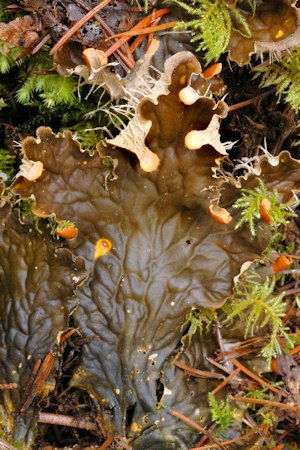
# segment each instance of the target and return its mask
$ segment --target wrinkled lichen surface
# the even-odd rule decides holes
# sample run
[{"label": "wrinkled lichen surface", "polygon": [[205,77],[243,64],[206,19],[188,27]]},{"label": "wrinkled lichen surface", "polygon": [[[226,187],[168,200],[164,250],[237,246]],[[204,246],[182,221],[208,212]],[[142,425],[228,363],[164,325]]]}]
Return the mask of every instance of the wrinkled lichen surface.
[{"label": "wrinkled lichen surface", "polygon": [[[37,130],[37,138],[29,137],[21,143],[25,159],[43,162],[43,173],[36,181],[30,181],[21,175],[15,181],[10,191],[24,199],[33,195],[36,202],[34,213],[41,217],[55,216],[59,220],[72,220],[79,229],[78,237],[64,248],[50,240],[48,234],[42,234],[21,225],[8,206],[2,208],[0,265],[1,275],[2,344],[0,382],[16,382],[23,386],[36,360],[43,357],[54,345],[57,334],[67,328],[67,317],[72,313],[72,322],[87,339],[80,364],[70,384],[87,390],[99,406],[99,414],[109,431],[132,438],[133,449],[185,449],[195,441],[197,434],[169,414],[169,409],[176,409],[197,422],[204,423],[208,413],[206,398],[210,385],[206,380],[189,379],[171,363],[178,351],[183,331],[181,327],[186,313],[194,307],[219,308],[232,291],[234,277],[239,274],[242,264],[258,258],[269,243],[270,233],[267,225],[259,222],[256,238],[251,236],[247,227],[235,231],[239,211],[231,207],[243,187],[256,187],[257,176],[261,176],[269,190],[278,189],[281,201],[287,201],[299,187],[299,164],[285,152],[271,162],[266,155],[258,159],[252,174],[236,180],[214,175],[221,170],[222,156],[210,145],[195,151],[188,150],[184,144],[186,134],[192,130],[206,130],[214,117],[222,117],[219,108],[226,109],[224,102],[218,106],[211,98],[201,97],[193,106],[187,106],[178,100],[179,90],[186,84],[195,66],[189,54],[183,54],[174,65],[168,91],[154,100],[144,99],[139,106],[138,124],[151,123],[143,144],[160,159],[158,169],[152,172],[143,171],[135,155],[120,149],[102,145],[101,152],[93,155],[83,151],[70,133],[54,134],[51,129],[42,127]],[[186,344],[181,360],[194,367],[208,368],[205,356],[213,351],[215,341],[211,338]],[[219,204],[231,213],[233,220],[227,225],[216,223],[209,215],[208,208],[211,203]],[[19,421],[20,394],[11,397],[10,410],[16,414],[15,425]],[[118,161],[114,181],[110,180],[105,156]],[[104,240],[111,242],[111,248],[102,254],[95,252]],[[73,293],[85,276],[83,258],[90,274],[87,281]],[[157,397],[157,384],[163,385],[161,398]],[[165,407],[158,410],[158,399]]]}]

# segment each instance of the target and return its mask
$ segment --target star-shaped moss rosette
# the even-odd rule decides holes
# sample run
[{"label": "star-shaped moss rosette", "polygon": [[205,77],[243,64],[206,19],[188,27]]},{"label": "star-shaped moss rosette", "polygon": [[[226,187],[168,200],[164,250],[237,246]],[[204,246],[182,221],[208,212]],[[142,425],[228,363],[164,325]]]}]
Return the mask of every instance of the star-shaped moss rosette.
[{"label": "star-shaped moss rosette", "polygon": [[[240,32],[233,29],[231,33],[230,42],[228,46],[229,58],[237,63],[241,66],[249,63],[251,55],[255,53],[259,56],[266,52],[272,55],[277,55],[284,51],[297,46],[300,44],[300,10],[294,6],[296,2],[289,0],[275,0],[271,2],[266,0],[257,3],[254,15],[246,2],[237,2],[241,13],[245,18],[250,29],[251,36],[243,36],[242,29]],[[236,23],[236,30],[240,28]]]},{"label": "star-shaped moss rosette", "polygon": [[[147,122],[148,131],[143,130],[139,140],[160,161],[156,169],[146,172],[133,153],[106,147],[106,154],[91,156],[82,150],[70,133],[54,134],[51,129],[42,127],[37,130],[37,139],[28,136],[21,144],[26,161],[40,162],[44,169],[34,181],[19,176],[10,190],[22,198],[36,197],[35,214],[43,217],[55,215],[58,221],[71,219],[79,230],[78,237],[68,245],[75,254],[85,257],[91,277],[78,293],[79,306],[72,316],[75,324],[90,341],[83,348],[82,363],[73,377],[72,385],[88,390],[101,406],[107,427],[117,434],[131,437],[135,449],[175,448],[186,449],[193,443],[195,435],[187,426],[178,423],[168,412],[181,399],[178,409],[196,421],[207,416],[207,404],[203,399],[203,385],[182,378],[182,372],[174,368],[171,361],[182,335],[181,326],[188,311],[198,307],[219,308],[232,291],[233,280],[245,262],[258,258],[269,243],[270,228],[259,220],[255,238],[251,236],[247,228],[235,229],[240,212],[231,207],[243,188],[251,187],[260,175],[268,188],[274,185],[283,196],[291,198],[291,191],[300,187],[299,163],[283,152],[271,165],[267,157],[261,157],[253,174],[236,182],[213,176],[225,152],[218,134],[218,123],[226,110],[226,104],[200,95],[192,105],[182,101],[179,94],[188,84],[198,63],[188,55],[177,55],[167,92],[154,100],[143,99],[139,107],[140,126]],[[204,367],[202,356],[211,344],[209,338],[195,350],[187,349],[184,354],[191,366]],[[211,205],[226,208],[232,219],[222,224],[214,220],[208,212]],[[186,137],[195,130],[200,149],[191,150],[186,145]],[[157,412],[157,386],[163,384],[163,401],[168,407]],[[212,147],[205,141],[210,135]],[[194,396],[187,395],[190,389]]]},{"label": "star-shaped moss rosette", "polygon": [[[33,430],[29,425],[33,414],[21,413],[19,409],[27,409],[30,404],[24,390],[38,360],[43,360],[48,356],[48,368],[50,373],[56,356],[51,352],[57,343],[57,338],[60,333],[67,329],[69,316],[76,306],[75,290],[88,277],[83,258],[75,256],[59,242],[54,242],[46,231],[43,236],[34,230],[32,226],[21,225],[17,211],[13,212],[7,204],[0,209],[0,384],[16,384],[13,389],[0,389],[0,432],[16,439],[26,439],[27,443],[31,443]],[[38,385],[35,395],[39,399],[46,390],[45,379]]]}]

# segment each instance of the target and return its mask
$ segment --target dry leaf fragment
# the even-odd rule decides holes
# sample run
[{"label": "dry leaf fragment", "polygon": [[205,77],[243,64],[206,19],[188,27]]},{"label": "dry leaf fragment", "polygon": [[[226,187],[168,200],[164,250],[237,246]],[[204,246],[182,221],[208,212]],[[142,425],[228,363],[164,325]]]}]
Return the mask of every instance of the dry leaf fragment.
[{"label": "dry leaf fragment", "polygon": [[32,16],[26,15],[27,16],[20,17],[8,23],[0,22],[0,39],[10,44],[26,48],[30,47],[38,38],[38,33],[35,31],[36,27]]}]

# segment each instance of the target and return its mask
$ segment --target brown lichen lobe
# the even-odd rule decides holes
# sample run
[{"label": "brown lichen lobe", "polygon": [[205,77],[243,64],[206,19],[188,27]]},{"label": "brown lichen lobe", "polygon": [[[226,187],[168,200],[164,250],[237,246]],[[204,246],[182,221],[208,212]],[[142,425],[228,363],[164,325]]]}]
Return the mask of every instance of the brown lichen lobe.
[{"label": "brown lichen lobe", "polygon": [[[193,144],[189,145],[190,141],[190,135],[187,136],[185,146],[189,149],[195,150],[209,144],[223,155],[227,155],[226,148],[231,148],[221,143],[219,132],[219,119],[227,116],[227,104],[222,101],[216,102],[206,95],[210,92],[209,82],[201,76],[202,70],[201,66],[195,57],[190,52],[181,52],[166,60],[164,72],[154,84],[150,94],[137,105],[136,113],[125,128],[113,139],[109,139],[107,142],[118,147],[124,148],[136,154],[143,170],[151,172],[157,169],[160,161],[158,155],[149,149],[146,139],[150,132],[152,124],[151,116],[146,114],[148,110],[155,109],[154,105],[163,101],[162,97],[177,96],[175,115],[167,111],[163,119],[167,128],[178,127],[177,121],[182,119],[186,112],[187,107],[194,106],[194,111],[200,113],[196,124],[194,119],[195,126],[200,127],[201,131],[195,130],[197,138],[193,140]],[[193,131],[189,130],[187,134]]]},{"label": "brown lichen lobe", "polygon": [[231,34],[230,42],[228,48],[229,58],[241,65],[249,63],[251,55],[255,53],[261,56],[265,51],[275,56],[288,49],[299,45],[300,41],[300,11],[294,6],[295,2],[291,0],[276,0],[272,1],[265,0],[258,2],[254,16],[251,11],[246,7],[241,6],[241,12],[245,17],[251,33],[251,37],[246,37],[234,29]]},{"label": "brown lichen lobe", "polygon": [[[164,410],[159,416],[156,412],[156,380],[163,379],[164,387],[163,400],[171,409],[180,397],[182,412],[196,420],[199,403],[202,416],[207,413],[204,402],[199,402],[204,386],[182,378],[169,361],[182,334],[181,325],[187,310],[204,306],[214,308],[220,307],[231,292],[234,278],[240,271],[242,264],[259,256],[267,244],[270,236],[267,224],[259,223],[257,236],[254,240],[246,229],[234,230],[238,212],[231,207],[240,193],[240,189],[255,186],[257,179],[255,172],[234,184],[228,179],[214,177],[213,168],[221,164],[222,157],[212,145],[192,152],[185,145],[185,136],[193,130],[204,131],[215,116],[219,121],[226,112],[226,105],[204,96],[196,76],[196,85],[190,84],[202,95],[191,106],[181,102],[178,95],[181,89],[189,83],[191,74],[199,72],[199,64],[190,53],[176,55],[163,74],[167,88],[155,99],[145,99],[140,103],[138,122],[149,121],[150,126],[147,134],[143,128],[140,139],[146,147],[159,158],[160,163],[156,171],[146,172],[121,149],[106,148],[107,154],[118,161],[115,180],[108,183],[108,193],[105,184],[107,168],[98,154],[91,156],[81,151],[78,142],[74,141],[70,133],[56,135],[48,128],[42,127],[37,130],[38,139],[26,138],[22,145],[25,156],[34,161],[41,161],[44,166],[43,176],[33,182],[20,177],[13,184],[12,191],[24,198],[34,195],[36,202],[35,212],[43,217],[53,214],[60,219],[74,220],[80,231],[77,242],[70,245],[74,253],[86,259],[91,277],[78,293],[78,307],[73,315],[75,326],[80,326],[83,334],[91,339],[83,351],[82,367],[74,375],[73,384],[89,391],[100,405],[109,407],[106,420],[111,423],[116,433],[126,435],[126,415],[129,408],[133,409],[133,422],[142,428],[134,448],[151,448],[154,442],[163,447],[168,440],[174,448],[187,449],[192,439],[191,431],[184,427],[179,432],[176,424]],[[290,197],[292,189],[299,188],[299,163],[283,152],[272,166],[267,157],[259,158],[256,169],[270,189],[276,185],[281,197]],[[209,206],[217,200],[219,208],[225,208],[233,219],[226,224],[217,223],[209,214]],[[95,260],[95,245],[103,237],[114,244],[109,252]],[[188,349],[186,354],[191,365],[205,364],[201,355],[194,349]],[[195,394],[193,398],[188,396],[191,389]]]},{"label": "brown lichen lobe", "polygon": [[[58,242],[54,242],[44,229],[43,235],[34,230],[33,224],[25,226],[20,224],[18,211],[12,211],[8,205],[4,205],[0,210],[0,383],[16,383],[19,388],[9,391],[0,390],[0,415],[3,420],[1,424],[2,430],[17,438],[23,439],[27,430],[28,446],[33,438],[33,431],[29,425],[32,414],[18,414],[22,403],[28,403],[28,398],[24,397],[24,388],[30,377],[35,364],[39,359],[43,359],[56,344],[57,335],[67,328],[69,315],[76,305],[75,290],[86,280],[87,276],[84,259],[76,256]],[[39,400],[47,388],[44,384],[34,394]]]}]

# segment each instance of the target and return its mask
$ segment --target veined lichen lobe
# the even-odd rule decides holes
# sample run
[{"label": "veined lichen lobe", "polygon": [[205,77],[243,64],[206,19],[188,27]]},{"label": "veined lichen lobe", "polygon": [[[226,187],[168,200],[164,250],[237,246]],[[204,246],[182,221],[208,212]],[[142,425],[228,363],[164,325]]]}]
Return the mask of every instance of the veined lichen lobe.
[{"label": "veined lichen lobe", "polygon": [[[221,142],[219,131],[220,120],[227,115],[227,104],[204,96],[208,82],[200,77],[201,68],[195,57],[186,51],[168,59],[162,79],[157,81],[158,95],[142,99],[132,120],[111,143],[126,148],[121,142],[141,142],[160,162],[153,171],[143,171],[142,156],[135,151],[138,160],[122,148],[103,147],[107,155],[118,160],[115,180],[107,182],[107,168],[98,153],[92,156],[82,150],[70,133],[54,134],[51,129],[42,127],[37,130],[38,139],[27,137],[22,144],[24,156],[31,161],[40,161],[43,165],[43,175],[34,181],[19,176],[10,190],[24,199],[33,195],[36,203],[33,212],[40,217],[56,216],[57,220],[73,220],[79,231],[78,238],[67,244],[70,250],[60,249],[76,258],[85,258],[90,277],[77,291],[77,306],[71,318],[88,342],[83,349],[82,362],[70,384],[88,390],[98,404],[108,428],[116,434],[130,438],[134,449],[185,449],[191,446],[198,434],[171,416],[167,411],[174,408],[196,421],[208,416],[206,399],[207,381],[190,380],[171,363],[182,334],[181,326],[186,313],[193,308],[205,307],[219,308],[232,290],[234,277],[238,274],[243,263],[257,258],[268,245],[270,234],[268,226],[262,222],[258,225],[257,235],[254,239],[245,227],[235,231],[238,211],[232,207],[242,188],[254,186],[258,175],[254,173],[235,182],[215,175],[229,146]],[[283,152],[271,166],[265,156],[257,161],[256,173],[260,172],[267,187],[273,188],[276,179],[276,188],[284,199],[300,187],[299,163]],[[22,347],[24,354],[32,351],[27,336],[32,336],[37,322],[31,303],[23,310],[23,322],[33,328],[24,329],[20,343],[9,338],[10,332],[4,328],[3,348],[16,352]],[[192,340],[181,356],[190,366],[208,368],[204,356],[208,348],[214,346],[213,340],[205,342]],[[57,290],[54,295],[46,290],[30,292],[31,302],[39,300],[51,317],[51,297],[57,306],[66,298],[64,288],[54,283]],[[8,287],[0,293],[2,311],[9,303],[13,311],[16,299],[11,293],[11,276],[1,254],[3,284]],[[209,208],[212,203],[226,209],[233,219],[228,223],[218,223],[210,215]],[[179,91],[190,83],[200,96],[191,106],[179,100]],[[33,249],[40,245],[48,253],[52,247],[45,237],[31,234],[18,224],[25,236],[24,243],[34,239]],[[60,272],[62,286],[69,273],[66,269],[56,270],[60,260],[48,258],[40,263],[48,267],[43,273]],[[185,136],[193,130],[202,131],[199,150],[190,150],[185,145]],[[53,341],[49,336],[50,322],[45,321],[39,332],[39,340],[45,342],[44,351],[52,349]],[[24,280],[24,264],[16,265],[14,287]],[[95,250],[103,238],[112,247],[95,259]],[[17,296],[24,303],[27,298],[27,284]],[[64,329],[66,323],[58,314],[54,319],[62,322],[53,329]],[[16,380],[9,378],[10,367],[0,376],[7,382]],[[159,399],[157,395],[158,379],[162,387]],[[4,240],[8,232],[4,226],[1,236]],[[21,258],[17,250],[11,261]],[[158,411],[157,401],[166,406]],[[18,239],[12,228],[13,239]],[[30,273],[36,274],[30,265]]]},{"label": "veined lichen lobe", "polygon": [[[68,328],[68,316],[76,306],[75,290],[87,277],[84,259],[76,256],[60,244],[52,240],[45,229],[43,235],[34,230],[32,226],[20,224],[20,218],[17,211],[13,212],[7,204],[0,209],[0,383],[16,383],[17,388],[9,391],[0,391],[0,415],[3,432],[14,435],[16,439],[25,439],[32,440],[32,431],[29,425],[32,414],[21,414],[16,412],[22,407],[24,390],[36,362],[43,359],[56,344],[58,333]],[[41,389],[38,398],[43,393]]]}]

